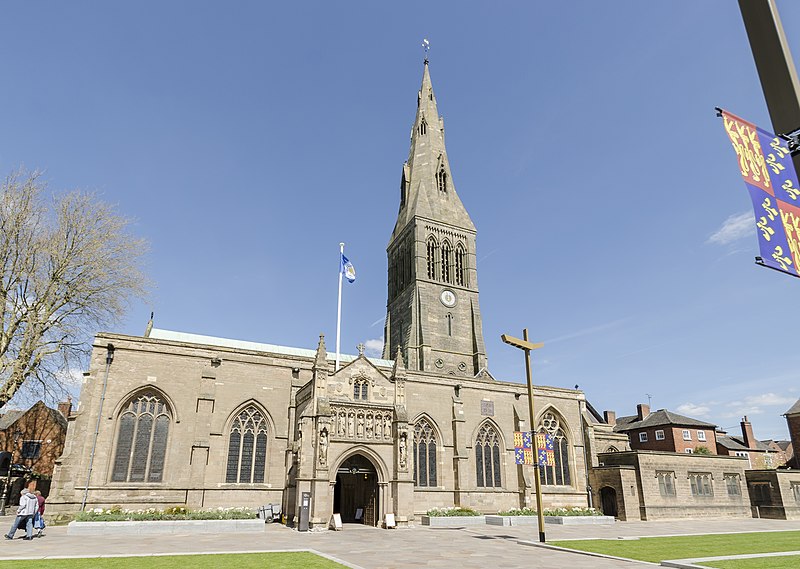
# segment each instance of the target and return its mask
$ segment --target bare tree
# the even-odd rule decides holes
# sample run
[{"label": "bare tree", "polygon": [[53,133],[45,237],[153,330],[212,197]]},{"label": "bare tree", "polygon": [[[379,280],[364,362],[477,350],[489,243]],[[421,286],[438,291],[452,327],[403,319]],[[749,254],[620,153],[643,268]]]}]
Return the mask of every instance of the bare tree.
[{"label": "bare tree", "polygon": [[62,380],[71,368],[82,366],[90,349],[90,340],[97,330],[112,323],[124,313],[131,299],[143,296],[147,281],[141,269],[142,258],[146,248],[143,240],[130,237],[127,231],[128,220],[116,214],[112,207],[96,200],[93,195],[77,191],[52,199],[46,195],[38,174],[20,171],[10,175],[0,187],[0,409],[6,404],[27,380],[37,380],[46,391],[64,392]]}]

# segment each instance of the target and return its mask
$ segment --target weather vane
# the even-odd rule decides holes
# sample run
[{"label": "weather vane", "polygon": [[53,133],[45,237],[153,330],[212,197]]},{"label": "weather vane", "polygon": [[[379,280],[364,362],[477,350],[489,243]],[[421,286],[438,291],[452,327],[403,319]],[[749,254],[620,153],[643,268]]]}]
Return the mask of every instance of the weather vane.
[{"label": "weather vane", "polygon": [[427,64],[428,60],[428,54],[430,47],[430,43],[428,39],[424,37],[422,44],[423,50],[424,48],[425,57],[425,61]]}]

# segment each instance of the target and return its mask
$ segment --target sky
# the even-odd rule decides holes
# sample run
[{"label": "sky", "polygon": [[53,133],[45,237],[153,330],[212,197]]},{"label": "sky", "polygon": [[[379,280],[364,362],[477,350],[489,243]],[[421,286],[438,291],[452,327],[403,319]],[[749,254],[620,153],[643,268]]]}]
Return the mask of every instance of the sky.
[{"label": "sky", "polygon": [[[343,290],[342,350],[353,354],[357,343],[381,346],[386,306],[386,249],[399,207],[399,187],[423,69],[422,39],[430,39],[430,70],[440,112],[445,118],[447,148],[456,190],[478,229],[477,256],[481,308],[490,371],[499,380],[524,382],[523,355],[500,341],[501,333],[521,336],[523,328],[546,346],[533,354],[536,384],[581,388],[595,408],[631,416],[639,402],[706,420],[738,435],[741,417],[748,414],[758,438],[789,438],[782,414],[800,397],[798,336],[800,280],[754,265],[757,246],[749,199],[715,105],[770,129],[769,118],[737,4],[731,0],[576,1],[536,2],[146,2],[4,2],[0,19],[0,62],[4,79],[0,94],[0,175],[19,168],[40,169],[54,194],[76,188],[92,191],[133,220],[130,231],[150,242],[146,270],[154,284],[148,299],[135,302],[111,332],[141,335],[152,310],[158,328],[313,349],[322,332],[331,351],[335,343],[339,241],[357,270],[358,279]],[[777,0],[793,53],[800,57],[800,2]]]}]

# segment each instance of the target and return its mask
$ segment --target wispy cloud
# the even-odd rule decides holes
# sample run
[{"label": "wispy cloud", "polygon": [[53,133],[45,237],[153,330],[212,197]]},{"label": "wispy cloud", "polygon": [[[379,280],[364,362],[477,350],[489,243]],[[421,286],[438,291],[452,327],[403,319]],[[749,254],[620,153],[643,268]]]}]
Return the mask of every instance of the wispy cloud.
[{"label": "wispy cloud", "polygon": [[604,331],[616,327],[630,319],[628,318],[623,318],[614,321],[586,328],[551,339],[545,340],[545,343],[550,344],[579,337]]},{"label": "wispy cloud", "polygon": [[720,228],[718,229],[708,238],[707,243],[721,245],[726,245],[752,234],[754,230],[754,217],[752,212],[747,211],[739,214],[732,215],[725,220]]},{"label": "wispy cloud", "polygon": [[368,357],[380,357],[382,353],[384,342],[383,338],[373,338],[375,339],[370,339],[365,342],[365,352]]},{"label": "wispy cloud", "polygon": [[704,404],[697,404],[688,402],[678,406],[676,410],[678,413],[693,417],[706,417],[710,415],[711,408]]}]

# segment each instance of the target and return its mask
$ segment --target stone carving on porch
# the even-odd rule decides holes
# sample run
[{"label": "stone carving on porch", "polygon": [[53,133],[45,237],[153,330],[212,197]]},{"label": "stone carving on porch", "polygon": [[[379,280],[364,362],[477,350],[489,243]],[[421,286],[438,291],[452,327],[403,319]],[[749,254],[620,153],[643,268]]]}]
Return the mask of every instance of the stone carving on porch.
[{"label": "stone carving on porch", "polygon": [[319,436],[318,451],[319,456],[318,461],[320,467],[327,467],[328,436],[328,432],[327,428],[323,427],[320,432]]},{"label": "stone carving on porch", "polygon": [[335,440],[356,440],[386,442],[392,442],[392,426],[393,411],[388,409],[380,409],[332,405],[332,430],[328,435]]},{"label": "stone carving on porch", "polygon": [[399,435],[399,441],[398,445],[399,449],[398,465],[401,470],[405,470],[407,467],[407,432],[404,430],[402,430]]}]

